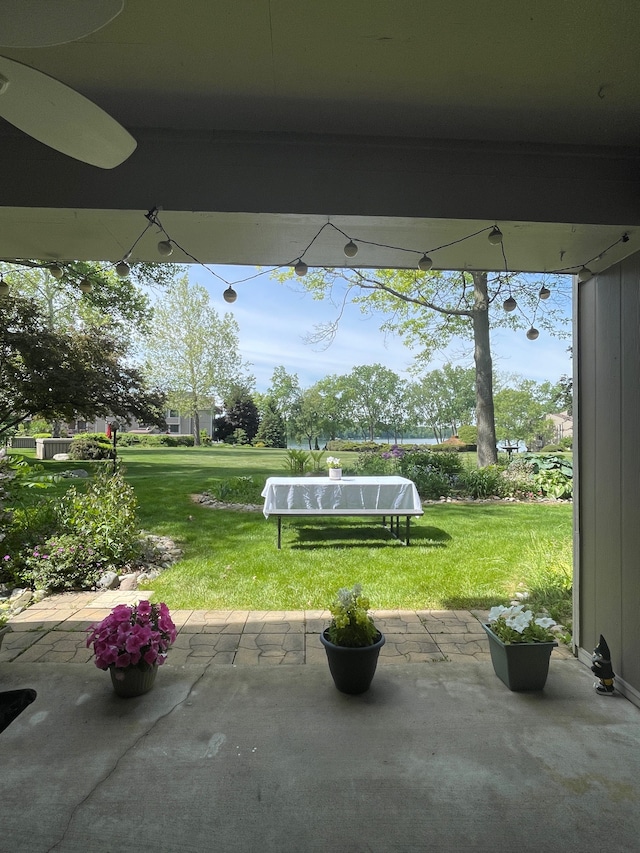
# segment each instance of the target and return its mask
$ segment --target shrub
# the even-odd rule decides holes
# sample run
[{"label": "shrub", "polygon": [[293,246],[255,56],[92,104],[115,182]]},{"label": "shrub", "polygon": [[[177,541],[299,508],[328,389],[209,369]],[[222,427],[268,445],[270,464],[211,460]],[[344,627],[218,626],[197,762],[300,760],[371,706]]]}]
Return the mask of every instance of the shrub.
[{"label": "shrub", "polygon": [[540,451],[541,453],[556,452],[563,452],[563,447],[559,444],[549,444],[542,447]]},{"label": "shrub", "polygon": [[477,426],[467,425],[461,425],[458,430],[458,437],[465,445],[477,445],[478,435],[478,430]]},{"label": "shrub", "polygon": [[332,453],[341,452],[349,452],[376,451],[388,448],[388,445],[380,445],[375,442],[369,441],[361,441],[336,439],[327,442],[327,450]]},{"label": "shrub", "polygon": [[396,460],[378,453],[368,452],[359,452],[354,465],[354,469],[356,474],[364,476],[391,475],[397,472]]},{"label": "shrub", "polygon": [[262,500],[261,493],[263,485],[257,482],[250,476],[237,476],[220,481],[216,483],[211,487],[210,492],[217,500],[229,503],[256,504],[260,504]]},{"label": "shrub", "polygon": [[462,472],[458,477],[458,488],[462,494],[467,495],[475,499],[481,499],[495,496],[500,497],[504,496],[505,488],[505,483],[500,468],[494,464],[480,469],[468,469]]},{"label": "shrub", "polygon": [[93,542],[88,541],[74,534],[62,534],[48,538],[41,546],[37,547],[27,556],[25,577],[33,582],[37,588],[59,591],[93,587],[108,564],[108,560],[97,550]]},{"label": "shrub", "polygon": [[418,449],[402,453],[397,459],[398,470],[401,475],[410,479],[415,483],[421,498],[426,499],[434,499],[449,496],[456,478],[463,470],[461,461],[456,453],[437,453],[430,450]]},{"label": "shrub", "polygon": [[85,493],[74,484],[61,499],[58,511],[58,518],[62,532],[70,534],[94,548],[106,562],[115,569],[123,566],[140,555],[139,524],[137,517],[137,503],[133,489],[123,478],[120,472],[112,475],[110,471],[98,471]]},{"label": "shrub", "polygon": [[83,435],[73,439],[68,452],[69,458],[75,460],[101,460],[110,458],[112,447],[105,435],[104,441]]}]

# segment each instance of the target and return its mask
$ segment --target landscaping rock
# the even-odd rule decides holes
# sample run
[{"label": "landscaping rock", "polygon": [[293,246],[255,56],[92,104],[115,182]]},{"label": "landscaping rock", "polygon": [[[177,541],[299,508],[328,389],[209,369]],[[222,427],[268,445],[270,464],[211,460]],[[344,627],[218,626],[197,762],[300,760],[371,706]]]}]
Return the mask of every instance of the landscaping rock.
[{"label": "landscaping rock", "polygon": [[88,472],[84,469],[74,469],[62,472],[61,476],[68,478],[88,478],[89,476]]},{"label": "landscaping rock", "polygon": [[107,571],[101,576],[96,585],[97,588],[102,589],[117,589],[119,586],[120,580],[118,575],[112,571]]}]

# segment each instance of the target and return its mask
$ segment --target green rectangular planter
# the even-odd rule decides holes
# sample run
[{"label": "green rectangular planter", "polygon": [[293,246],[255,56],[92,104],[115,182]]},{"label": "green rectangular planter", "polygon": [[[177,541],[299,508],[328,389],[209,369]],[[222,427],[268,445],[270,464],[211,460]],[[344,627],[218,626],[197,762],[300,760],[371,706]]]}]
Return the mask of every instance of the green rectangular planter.
[{"label": "green rectangular planter", "polygon": [[488,636],[492,663],[496,674],[511,691],[542,690],[547,680],[551,651],[558,645],[557,641],[538,643],[505,644],[491,629],[489,625],[483,624],[484,629]]}]

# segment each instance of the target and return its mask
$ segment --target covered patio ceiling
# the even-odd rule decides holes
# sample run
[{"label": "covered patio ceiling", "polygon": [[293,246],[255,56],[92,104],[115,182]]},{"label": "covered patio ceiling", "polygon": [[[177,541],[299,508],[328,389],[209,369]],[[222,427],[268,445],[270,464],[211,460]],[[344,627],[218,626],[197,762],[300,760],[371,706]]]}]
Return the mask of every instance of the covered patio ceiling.
[{"label": "covered patio ceiling", "polygon": [[[0,53],[52,75],[97,103],[129,130],[139,144],[132,156],[114,170],[102,170],[60,155],[0,120],[3,179],[0,213],[0,258],[67,259],[160,261],[157,243],[167,235],[174,243],[172,262],[285,265],[302,256],[309,266],[415,267],[423,251],[431,255],[435,268],[576,271],[586,262],[595,272],[640,249],[640,60],[640,20],[634,0],[537,0],[525,4],[506,0],[439,2],[432,0],[326,0],[316,4],[293,0],[152,0],[128,0],[120,16],[91,36],[53,47],[0,49]],[[497,222],[504,235],[503,249],[487,240],[488,229]],[[360,243],[357,258],[344,258],[346,236]],[[155,209],[165,235],[144,217]]]}]

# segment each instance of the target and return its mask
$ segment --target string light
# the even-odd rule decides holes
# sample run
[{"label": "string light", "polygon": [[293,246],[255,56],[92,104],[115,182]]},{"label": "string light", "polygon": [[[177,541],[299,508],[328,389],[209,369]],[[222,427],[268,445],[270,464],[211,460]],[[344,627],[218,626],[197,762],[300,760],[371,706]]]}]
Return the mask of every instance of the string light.
[{"label": "string light", "polygon": [[[268,274],[284,267],[292,267],[296,275],[301,277],[307,274],[308,266],[303,258],[327,227],[333,229],[348,240],[343,249],[345,256],[351,258],[358,254],[360,244],[401,252],[408,252],[419,255],[417,266],[420,271],[427,272],[433,268],[432,253],[466,241],[484,233],[491,245],[501,245],[505,274],[510,274],[504,246],[504,236],[497,224],[490,225],[445,244],[434,247],[427,252],[418,252],[414,249],[386,244],[349,235],[328,220],[318,230],[296,260],[276,265],[270,270],[262,270],[235,283],[243,283],[266,273]],[[158,251],[165,256],[172,255],[174,245],[193,261],[204,268],[228,287],[223,293],[223,297],[227,303],[234,303],[238,296],[231,284],[210,267],[191,254],[168,234],[158,218],[158,208],[152,208],[145,216],[149,222],[136,240],[124,260],[117,265],[116,270],[123,277],[129,274],[129,266],[126,262],[131,256],[135,247],[150,227],[154,225],[161,231],[165,238],[157,244]],[[547,270],[549,274],[576,274],[580,281],[587,281],[593,274],[586,264],[596,260],[600,261],[604,254],[619,243],[629,242],[629,235],[625,233],[607,248],[582,265],[575,265],[563,269]],[[518,306],[511,293],[502,305],[506,312],[514,312]],[[547,300],[552,292],[543,284],[538,294],[539,300]],[[540,332],[532,326],[527,333],[529,340],[536,340]]]},{"label": "string light", "polygon": [[54,279],[58,280],[62,279],[63,275],[64,275],[64,271],[58,264],[54,264],[54,265],[48,269],[50,273]]},{"label": "string light", "polygon": [[578,273],[578,280],[581,282],[585,282],[591,278],[593,274],[590,269],[585,266],[582,266]]},{"label": "string light", "polygon": [[130,273],[130,267],[128,263],[124,260],[122,260],[116,265],[115,269],[118,276],[122,278],[126,278]]},{"label": "string light", "polygon": [[90,293],[93,289],[93,284],[90,279],[85,277],[81,281],[79,285],[80,290],[84,293]]}]

